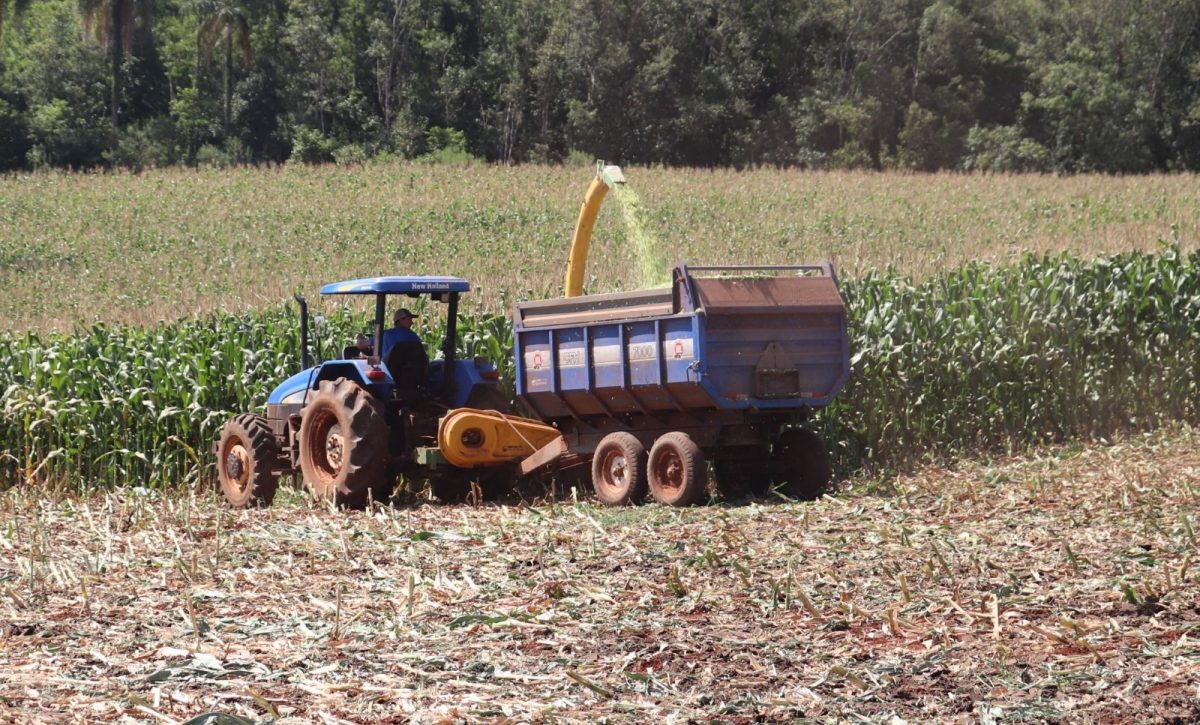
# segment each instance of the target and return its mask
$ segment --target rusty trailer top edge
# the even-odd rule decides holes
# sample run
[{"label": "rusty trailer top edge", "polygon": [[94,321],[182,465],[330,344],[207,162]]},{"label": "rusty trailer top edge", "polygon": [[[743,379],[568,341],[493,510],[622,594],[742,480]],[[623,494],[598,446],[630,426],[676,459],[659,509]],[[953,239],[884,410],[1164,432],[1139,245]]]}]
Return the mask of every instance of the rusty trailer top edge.
[{"label": "rusty trailer top edge", "polygon": [[673,314],[672,291],[670,287],[626,292],[601,294],[546,300],[519,302],[514,306],[514,321],[523,328],[533,328],[660,316]]}]

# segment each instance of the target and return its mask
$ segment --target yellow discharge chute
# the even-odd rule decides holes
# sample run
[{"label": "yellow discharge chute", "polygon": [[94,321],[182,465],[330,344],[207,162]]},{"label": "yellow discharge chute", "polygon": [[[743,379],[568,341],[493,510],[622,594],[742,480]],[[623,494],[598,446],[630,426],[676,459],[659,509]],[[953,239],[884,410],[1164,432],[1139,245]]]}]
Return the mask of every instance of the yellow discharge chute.
[{"label": "yellow discharge chute", "polygon": [[564,286],[564,297],[579,297],[583,291],[583,285],[590,240],[597,215],[608,189],[618,184],[625,184],[625,178],[619,166],[604,166],[602,161],[597,163],[597,175],[590,184],[580,211],[572,238]]},{"label": "yellow discharge chute", "polygon": [[502,464],[528,456],[560,436],[558,429],[535,420],[500,413],[496,411],[467,408],[460,408],[452,411],[440,421],[438,435],[438,448],[442,456],[452,465],[464,468]]}]

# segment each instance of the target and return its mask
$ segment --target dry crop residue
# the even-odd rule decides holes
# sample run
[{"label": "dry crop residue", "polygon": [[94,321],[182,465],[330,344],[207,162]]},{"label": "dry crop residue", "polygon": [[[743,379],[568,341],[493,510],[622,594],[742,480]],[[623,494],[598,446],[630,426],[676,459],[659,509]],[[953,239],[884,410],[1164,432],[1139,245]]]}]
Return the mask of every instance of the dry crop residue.
[{"label": "dry crop residue", "polygon": [[1185,429],[1092,448],[930,471],[896,481],[890,496],[851,492],[809,505],[763,502],[732,507],[605,509],[586,504],[468,507],[424,506],[355,514],[333,513],[295,499],[268,511],[228,512],[209,498],[127,491],[76,501],[45,502],[19,491],[6,494],[0,614],[0,721],[36,722],[179,721],[211,710],[280,722],[378,722],[456,720],[660,721],[670,716],[739,722],[860,715],[870,721],[992,721],[1193,722],[1200,717],[1200,562],[1195,562],[1200,476],[1200,433]]}]

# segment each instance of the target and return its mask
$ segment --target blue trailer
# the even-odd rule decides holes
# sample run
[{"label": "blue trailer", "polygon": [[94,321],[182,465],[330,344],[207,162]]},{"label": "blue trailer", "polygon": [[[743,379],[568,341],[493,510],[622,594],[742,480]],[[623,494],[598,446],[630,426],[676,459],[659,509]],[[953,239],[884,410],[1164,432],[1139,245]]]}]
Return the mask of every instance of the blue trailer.
[{"label": "blue trailer", "polygon": [[599,500],[612,505],[636,503],[648,493],[661,502],[673,505],[693,504],[705,494],[711,460],[719,486],[728,496],[775,483],[792,495],[812,499],[826,489],[831,476],[830,456],[822,440],[803,425],[814,409],[828,405],[844,386],[850,370],[846,311],[831,264],[784,266],[676,266],[670,288],[517,303],[513,311],[517,395],[538,418],[559,428],[563,438],[522,463],[525,472],[566,459],[591,459],[592,482]]}]

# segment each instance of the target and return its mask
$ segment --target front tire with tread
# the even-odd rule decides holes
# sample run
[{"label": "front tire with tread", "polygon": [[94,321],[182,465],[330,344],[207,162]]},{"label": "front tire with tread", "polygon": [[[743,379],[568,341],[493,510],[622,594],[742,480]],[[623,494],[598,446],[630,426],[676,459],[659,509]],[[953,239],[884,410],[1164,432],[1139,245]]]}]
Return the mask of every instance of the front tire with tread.
[{"label": "front tire with tread", "polygon": [[265,418],[257,414],[243,413],[228,421],[222,428],[218,443],[217,466],[220,489],[228,503],[235,508],[266,507],[272,504],[278,485],[278,476],[274,470],[279,460],[279,446]]}]

